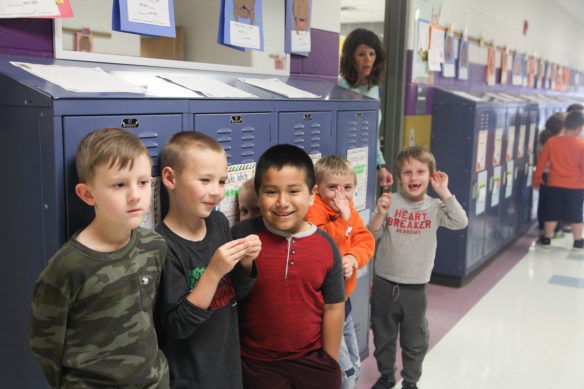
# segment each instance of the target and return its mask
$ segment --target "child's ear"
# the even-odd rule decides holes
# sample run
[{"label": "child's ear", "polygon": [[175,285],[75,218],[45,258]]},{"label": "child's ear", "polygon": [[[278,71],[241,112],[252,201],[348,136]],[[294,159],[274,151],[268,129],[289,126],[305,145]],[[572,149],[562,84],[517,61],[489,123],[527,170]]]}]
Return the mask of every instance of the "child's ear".
[{"label": "child's ear", "polygon": [[95,200],[92,194],[88,185],[88,184],[84,183],[80,183],[75,186],[75,191],[79,198],[83,201],[90,206],[95,206]]},{"label": "child's ear", "polygon": [[314,203],[315,195],[317,192],[317,185],[315,185],[312,190],[312,192],[309,197],[309,206],[312,206]]},{"label": "child's ear", "polygon": [[174,190],[176,185],[175,180],[176,182],[176,176],[174,171],[171,167],[167,166],[165,167],[164,167],[161,173],[162,181],[165,187],[169,190]]},{"label": "child's ear", "polygon": [[313,189],[313,194],[319,194],[318,188],[318,184],[316,184]]}]

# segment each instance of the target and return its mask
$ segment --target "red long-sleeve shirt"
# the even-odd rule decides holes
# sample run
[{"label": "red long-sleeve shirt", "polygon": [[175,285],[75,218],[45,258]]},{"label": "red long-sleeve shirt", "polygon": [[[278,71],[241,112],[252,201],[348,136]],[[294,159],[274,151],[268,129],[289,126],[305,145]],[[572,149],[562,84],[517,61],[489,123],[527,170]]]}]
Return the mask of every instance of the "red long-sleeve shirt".
[{"label": "red long-sleeve shirt", "polygon": [[584,189],[584,140],[573,136],[558,136],[548,139],[538,159],[535,172],[533,178],[533,186],[543,184],[542,175],[548,162],[550,162],[547,183],[548,186],[553,186],[574,189]]}]

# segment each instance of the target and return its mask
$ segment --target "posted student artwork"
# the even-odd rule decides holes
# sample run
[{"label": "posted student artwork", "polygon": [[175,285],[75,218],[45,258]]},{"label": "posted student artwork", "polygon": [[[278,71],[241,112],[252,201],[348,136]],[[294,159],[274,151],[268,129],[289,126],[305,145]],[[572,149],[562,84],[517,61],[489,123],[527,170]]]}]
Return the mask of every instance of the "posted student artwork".
[{"label": "posted student artwork", "polygon": [[444,48],[444,62],[442,65],[442,76],[446,78],[455,78],[455,39],[453,34],[449,31],[445,37]]},{"label": "posted student artwork", "polygon": [[490,46],[488,49],[487,70],[486,75],[486,81],[487,85],[491,86],[495,86],[496,66],[496,62],[495,51],[494,47]]},{"label": "posted student artwork", "polygon": [[286,6],[285,51],[297,55],[308,56],[311,49],[310,31],[311,13],[312,0],[286,0]]},{"label": "posted student artwork", "polygon": [[515,86],[521,86],[523,81],[523,60],[521,56],[518,52],[516,52],[513,57],[512,74],[511,83]]},{"label": "posted student artwork", "polygon": [[152,36],[166,36],[175,38],[176,35],[173,0],[114,0],[112,11],[112,30],[117,31]]},{"label": "posted student artwork", "polygon": [[458,70],[458,79],[463,80],[468,80],[469,76],[469,50],[470,46],[468,40],[464,38],[460,40],[459,47]]},{"label": "posted student artwork", "polygon": [[259,51],[264,51],[263,21],[262,10],[262,0],[221,0],[221,10],[219,18],[218,43],[237,49],[243,49],[247,48]]},{"label": "posted student artwork", "polygon": [[506,85],[508,80],[509,64],[509,57],[507,49],[501,51],[500,62],[501,60],[501,67],[500,84],[502,85]]}]

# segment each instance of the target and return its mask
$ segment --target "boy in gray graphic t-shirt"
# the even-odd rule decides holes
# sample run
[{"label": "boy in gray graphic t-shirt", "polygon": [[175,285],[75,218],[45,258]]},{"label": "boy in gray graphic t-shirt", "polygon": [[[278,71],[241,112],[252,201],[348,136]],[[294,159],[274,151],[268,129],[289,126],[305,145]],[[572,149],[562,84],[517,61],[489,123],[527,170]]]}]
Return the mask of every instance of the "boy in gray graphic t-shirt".
[{"label": "boy in gray graphic t-shirt", "polygon": [[[426,290],[434,263],[436,247],[436,231],[440,225],[455,230],[465,228],[468,222],[465,211],[448,189],[448,175],[435,169],[435,157],[422,147],[414,146],[400,152],[396,160],[397,176],[403,191],[394,194],[385,193],[378,199],[377,208],[368,226],[375,238],[378,249],[375,259],[375,274],[371,296],[372,324],[377,364],[382,375],[372,389],[392,388],[395,384],[396,339],[400,334],[404,366],[402,372],[403,388],[417,388],[416,384],[421,375],[421,365],[428,347],[429,340],[426,316]],[[436,199],[425,195],[429,183],[441,199]]]}]

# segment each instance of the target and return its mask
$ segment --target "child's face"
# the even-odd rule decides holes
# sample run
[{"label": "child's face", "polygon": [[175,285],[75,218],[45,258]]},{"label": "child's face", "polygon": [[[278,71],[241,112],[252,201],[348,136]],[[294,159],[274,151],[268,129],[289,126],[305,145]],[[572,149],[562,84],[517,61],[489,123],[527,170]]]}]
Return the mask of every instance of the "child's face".
[{"label": "child's face", "polygon": [[118,164],[108,168],[108,164],[96,166],[94,177],[91,182],[86,184],[91,195],[90,201],[86,201],[95,208],[96,220],[100,222],[104,227],[119,228],[130,230],[140,225],[149,209],[151,196],[151,163],[147,156],[143,154],[135,159],[132,169],[127,166],[120,170]]},{"label": "child's face", "polygon": [[259,193],[259,202],[262,215],[271,226],[279,230],[288,232],[292,234],[307,230],[311,227],[303,219],[306,214],[308,209],[314,202],[314,193],[310,193],[305,180],[305,172],[298,168],[290,166],[284,166],[280,171],[274,167],[268,169],[263,173]]},{"label": "child's face", "polygon": [[402,186],[403,192],[408,200],[415,202],[423,201],[425,197],[425,193],[428,186],[430,175],[429,168],[427,164],[413,158],[409,158],[402,166],[400,174],[399,181]]},{"label": "child's face", "polygon": [[258,202],[258,198],[254,190],[244,189],[240,189],[238,193],[238,197],[240,221],[241,221],[261,215]]},{"label": "child's face", "polygon": [[227,161],[223,154],[207,149],[195,149],[191,148],[186,154],[187,161],[183,170],[176,175],[174,183],[174,191],[176,202],[176,206],[185,217],[207,218],[211,212],[222,200],[225,196],[225,183],[227,179]]},{"label": "child's face", "polygon": [[325,203],[330,206],[334,210],[339,212],[339,210],[333,201],[338,196],[342,196],[352,203],[355,190],[355,177],[351,174],[326,174],[323,180],[317,185],[317,192]]}]

